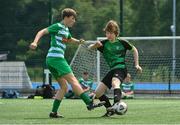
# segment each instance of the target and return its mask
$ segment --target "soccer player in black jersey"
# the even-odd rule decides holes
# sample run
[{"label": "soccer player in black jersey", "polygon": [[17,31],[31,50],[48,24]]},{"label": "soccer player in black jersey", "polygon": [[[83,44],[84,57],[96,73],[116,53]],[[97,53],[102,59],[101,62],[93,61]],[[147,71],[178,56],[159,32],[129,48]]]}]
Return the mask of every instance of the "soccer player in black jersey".
[{"label": "soccer player in black jersey", "polygon": [[120,85],[123,81],[127,75],[127,70],[125,62],[126,51],[129,50],[133,52],[134,58],[134,64],[137,71],[141,73],[142,71],[142,69],[140,65],[139,66],[138,52],[136,48],[126,40],[119,38],[118,39],[119,31],[119,27],[116,21],[112,20],[110,20],[106,25],[104,29],[107,39],[100,41],[97,42],[88,46],[89,49],[98,49],[103,55],[106,61],[110,68],[110,70],[106,75],[98,86],[95,92],[96,98],[99,98],[99,100],[107,102],[103,105],[106,107],[107,111],[103,116],[108,117],[113,115],[114,114],[114,110],[112,110],[112,106],[107,96],[104,94],[105,92],[108,88],[110,89],[112,88],[114,92],[114,104],[120,102],[121,98],[121,90]]}]

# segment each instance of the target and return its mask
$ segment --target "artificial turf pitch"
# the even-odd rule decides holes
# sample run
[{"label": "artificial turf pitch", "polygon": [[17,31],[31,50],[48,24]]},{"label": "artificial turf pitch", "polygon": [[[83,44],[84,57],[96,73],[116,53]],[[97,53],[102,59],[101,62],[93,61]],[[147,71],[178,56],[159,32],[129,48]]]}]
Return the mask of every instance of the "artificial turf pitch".
[{"label": "artificial turf pitch", "polygon": [[180,100],[176,99],[140,99],[124,100],[128,105],[128,110],[126,114],[121,116],[116,115],[109,118],[105,118],[101,117],[105,112],[105,108],[103,107],[98,108],[92,111],[88,111],[85,106],[82,100],[76,99],[64,99],[61,104],[61,107],[59,111],[65,118],[55,119],[51,119],[47,116],[51,110],[53,99],[0,99],[0,124],[104,124],[160,124],[180,124]]}]

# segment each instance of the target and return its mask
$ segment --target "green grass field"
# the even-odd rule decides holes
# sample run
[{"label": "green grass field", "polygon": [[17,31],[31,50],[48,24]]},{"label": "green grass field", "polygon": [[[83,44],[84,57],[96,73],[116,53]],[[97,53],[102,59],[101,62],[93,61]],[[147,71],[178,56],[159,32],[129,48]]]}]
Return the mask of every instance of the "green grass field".
[{"label": "green grass field", "polygon": [[99,117],[105,112],[105,108],[101,107],[91,111],[86,110],[85,104],[80,100],[74,99],[76,100],[69,100],[67,99],[63,100],[60,111],[64,116],[66,118],[58,119],[50,119],[48,116],[53,100],[49,99],[45,100],[37,99],[36,100],[30,99],[0,99],[0,124],[180,124],[180,100],[154,99],[144,99],[124,100],[128,105],[128,111],[126,115],[120,116],[117,115],[110,118],[105,118]]}]

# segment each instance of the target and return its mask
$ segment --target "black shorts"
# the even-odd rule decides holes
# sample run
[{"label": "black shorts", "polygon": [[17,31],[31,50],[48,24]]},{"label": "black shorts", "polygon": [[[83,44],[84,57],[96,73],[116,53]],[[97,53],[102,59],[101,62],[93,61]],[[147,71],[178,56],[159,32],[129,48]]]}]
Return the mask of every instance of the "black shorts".
[{"label": "black shorts", "polygon": [[118,78],[122,83],[123,81],[127,75],[127,69],[123,69],[117,68],[119,69],[114,69],[108,72],[104,78],[103,79],[102,81],[110,90],[112,86],[112,78],[114,77]]}]

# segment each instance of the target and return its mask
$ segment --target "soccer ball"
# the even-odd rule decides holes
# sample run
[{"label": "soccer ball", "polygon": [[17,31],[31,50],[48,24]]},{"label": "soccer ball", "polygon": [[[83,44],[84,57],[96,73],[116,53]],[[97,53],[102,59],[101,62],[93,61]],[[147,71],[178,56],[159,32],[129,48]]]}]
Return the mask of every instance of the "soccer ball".
[{"label": "soccer ball", "polygon": [[115,103],[113,107],[115,109],[115,113],[118,115],[124,115],[127,111],[128,107],[126,103],[122,101],[121,102]]}]

